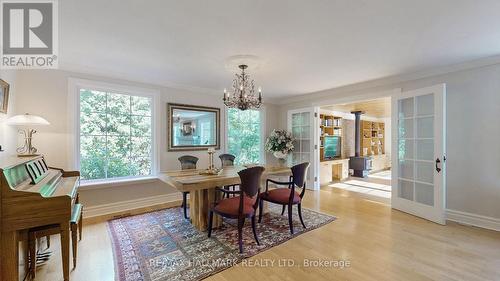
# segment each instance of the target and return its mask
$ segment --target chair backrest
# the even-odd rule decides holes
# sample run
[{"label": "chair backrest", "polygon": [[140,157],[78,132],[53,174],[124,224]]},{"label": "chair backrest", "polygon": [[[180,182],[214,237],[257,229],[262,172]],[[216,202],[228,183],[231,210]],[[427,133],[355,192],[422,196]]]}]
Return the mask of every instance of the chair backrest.
[{"label": "chair backrest", "polygon": [[222,167],[230,166],[234,166],[234,164],[235,156],[231,154],[222,154],[218,156],[220,157],[222,163]]},{"label": "chair backrest", "polygon": [[238,172],[241,182],[240,186],[240,190],[242,194],[247,196],[253,198],[258,194],[260,190],[261,178],[263,172],[264,172],[265,168],[261,166],[257,166],[245,169]]},{"label": "chair backrest", "polygon": [[292,179],[295,186],[302,188],[306,185],[305,184],[307,176],[307,172],[310,165],[309,161],[304,163],[298,164],[292,167],[291,168],[293,179]]},{"label": "chair backrest", "polygon": [[198,163],[198,158],[194,156],[189,155],[185,155],[178,158],[179,162],[180,161],[182,170],[191,169],[196,169],[197,161]]}]

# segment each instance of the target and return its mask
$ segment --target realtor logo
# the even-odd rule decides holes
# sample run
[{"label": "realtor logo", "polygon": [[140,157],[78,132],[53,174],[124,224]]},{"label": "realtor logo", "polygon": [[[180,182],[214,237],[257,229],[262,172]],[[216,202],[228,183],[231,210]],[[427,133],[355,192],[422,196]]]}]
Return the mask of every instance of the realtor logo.
[{"label": "realtor logo", "polygon": [[10,69],[49,69],[58,67],[57,52],[58,48],[57,17],[57,0],[44,0],[34,1],[32,0],[28,2],[24,1],[1,1],[1,10],[2,20],[1,35],[2,39],[1,58],[1,68]]}]

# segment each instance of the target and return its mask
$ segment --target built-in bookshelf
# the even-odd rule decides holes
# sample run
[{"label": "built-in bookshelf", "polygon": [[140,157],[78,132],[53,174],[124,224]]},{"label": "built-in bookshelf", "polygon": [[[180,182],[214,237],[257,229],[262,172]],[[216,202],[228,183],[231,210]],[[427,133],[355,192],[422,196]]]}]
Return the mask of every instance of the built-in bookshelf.
[{"label": "built-in bookshelf", "polygon": [[374,122],[362,120],[361,123],[362,130],[361,149],[360,153],[364,156],[378,155],[385,154],[385,150],[384,146],[385,142],[384,135],[385,137],[385,124],[382,122]]},{"label": "built-in bookshelf", "polygon": [[320,161],[324,161],[323,154],[323,148],[324,136],[337,136],[342,137],[343,132],[342,131],[342,117],[332,115],[324,114],[320,114]]}]

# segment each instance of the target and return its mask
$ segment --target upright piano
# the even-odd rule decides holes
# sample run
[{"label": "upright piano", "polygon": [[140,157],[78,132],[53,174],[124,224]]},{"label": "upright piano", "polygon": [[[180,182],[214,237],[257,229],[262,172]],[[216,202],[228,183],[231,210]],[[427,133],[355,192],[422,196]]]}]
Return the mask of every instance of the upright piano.
[{"label": "upright piano", "polygon": [[61,248],[63,260],[63,271],[64,281],[69,280],[70,221],[73,207],[77,198],[77,193],[79,185],[79,172],[74,171],[70,172],[48,166],[43,156],[33,157],[9,157],[0,161],[0,259],[0,281],[10,281],[19,280],[19,242],[30,228],[56,224],[60,225],[61,231]]}]

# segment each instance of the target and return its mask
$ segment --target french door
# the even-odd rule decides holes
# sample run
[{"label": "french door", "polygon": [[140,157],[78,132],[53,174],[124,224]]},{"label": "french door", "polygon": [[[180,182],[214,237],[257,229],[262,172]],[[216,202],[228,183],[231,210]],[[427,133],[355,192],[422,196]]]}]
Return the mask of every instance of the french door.
[{"label": "french door", "polygon": [[319,181],[318,168],[317,166],[319,162],[318,137],[317,137],[319,125],[318,116],[319,108],[308,108],[288,111],[288,131],[291,132],[294,139],[294,150],[288,160],[289,165],[294,165],[305,162],[310,162],[310,167],[308,171],[306,187],[309,189],[319,189]]},{"label": "french door", "polygon": [[392,196],[391,204],[393,208],[421,217],[440,224],[445,224],[445,192],[446,188],[445,175],[446,167],[445,163],[446,159],[445,142],[446,131],[445,120],[445,102],[446,88],[444,84],[426,88],[403,92],[393,97],[392,104]]}]

